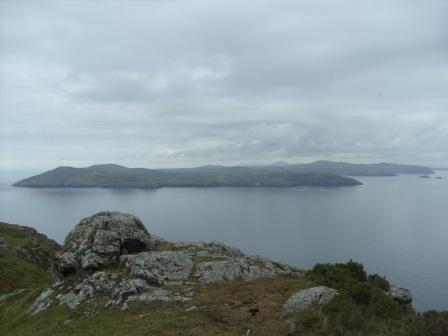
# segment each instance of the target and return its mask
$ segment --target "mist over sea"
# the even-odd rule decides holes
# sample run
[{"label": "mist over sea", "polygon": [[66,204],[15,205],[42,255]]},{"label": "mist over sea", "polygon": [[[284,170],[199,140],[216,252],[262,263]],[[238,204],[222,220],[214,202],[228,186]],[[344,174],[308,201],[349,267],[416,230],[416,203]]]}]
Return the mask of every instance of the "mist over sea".
[{"label": "mist over sea", "polygon": [[62,243],[65,236],[81,218],[103,210],[114,210],[132,213],[140,217],[150,232],[172,241],[207,240],[220,240],[227,244],[241,248],[245,253],[262,255],[307,269],[318,262],[341,262],[352,259],[363,263],[369,273],[380,273],[399,286],[410,288],[414,296],[414,305],[418,310],[437,309],[448,309],[448,241],[447,218],[448,172],[437,171],[435,175],[445,179],[422,179],[415,175],[405,175],[394,177],[363,177],[357,179],[363,182],[363,186],[336,188],[166,188],[154,190],[124,189],[32,189],[10,187],[11,183],[27,175],[22,172],[0,174],[0,221],[35,227],[39,231]]}]

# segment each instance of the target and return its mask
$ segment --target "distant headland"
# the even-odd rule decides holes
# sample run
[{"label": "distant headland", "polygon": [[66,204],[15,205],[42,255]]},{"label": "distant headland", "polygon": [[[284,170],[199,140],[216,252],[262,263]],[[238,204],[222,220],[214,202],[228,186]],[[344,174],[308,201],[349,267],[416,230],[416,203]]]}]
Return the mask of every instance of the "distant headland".
[{"label": "distant headland", "polygon": [[316,186],[332,187],[361,185],[359,181],[349,176],[394,176],[398,174],[433,174],[432,170],[426,167],[385,163],[373,164],[356,164],[341,162],[317,161],[309,164],[291,164],[284,162],[263,166],[230,166],[208,165],[192,168],[161,169],[129,168],[114,164],[93,165],[85,168],[61,167],[24,179],[12,185],[20,187],[40,187],[61,188],[65,187],[80,188],[96,187],[109,188],[150,188],[173,187],[283,187]]}]

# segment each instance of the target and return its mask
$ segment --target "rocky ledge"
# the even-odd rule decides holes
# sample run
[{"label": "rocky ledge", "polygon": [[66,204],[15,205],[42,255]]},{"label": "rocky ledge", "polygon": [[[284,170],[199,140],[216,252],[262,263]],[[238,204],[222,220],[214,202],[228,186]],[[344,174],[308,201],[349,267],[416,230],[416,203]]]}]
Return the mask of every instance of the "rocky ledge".
[{"label": "rocky ledge", "polygon": [[30,309],[30,314],[34,315],[54,305],[63,305],[73,309],[84,303],[95,301],[102,302],[104,306],[126,309],[134,302],[169,301],[181,302],[190,300],[196,291],[205,284],[236,280],[248,281],[283,276],[301,277],[304,273],[300,269],[258,256],[247,256],[238,249],[227,246],[219,242],[191,242],[171,243],[149,233],[141,221],[133,215],[116,212],[101,212],[82,220],[66,237],[61,253],[56,257],[54,266],[59,279],[41,292]]}]

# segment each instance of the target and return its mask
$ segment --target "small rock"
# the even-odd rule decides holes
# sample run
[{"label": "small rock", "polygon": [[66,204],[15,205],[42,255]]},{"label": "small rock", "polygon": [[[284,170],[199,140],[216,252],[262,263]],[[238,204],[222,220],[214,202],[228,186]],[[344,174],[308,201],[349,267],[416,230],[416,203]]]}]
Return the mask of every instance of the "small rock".
[{"label": "small rock", "polygon": [[391,285],[388,294],[395,300],[399,303],[402,304],[408,304],[412,302],[412,297],[411,293],[409,289],[401,288]]},{"label": "small rock", "polygon": [[408,312],[411,308],[412,310],[412,297],[411,293],[409,289],[401,288],[391,285],[388,292],[388,295],[398,303],[402,312]]},{"label": "small rock", "polygon": [[53,302],[54,301],[50,298],[54,292],[54,290],[50,288],[48,288],[42,292],[36,299],[32,306],[30,307],[29,314],[34,315],[50,307]]},{"label": "small rock", "polygon": [[283,305],[283,313],[286,314],[309,308],[314,304],[322,305],[330,302],[333,297],[338,294],[337,290],[324,286],[319,286],[301,290],[292,295]]},{"label": "small rock", "polygon": [[26,290],[24,289],[18,289],[11,293],[5,294],[0,296],[0,302],[4,301],[8,299],[9,299],[9,298],[21,293],[22,292]]},{"label": "small rock", "polygon": [[197,310],[199,308],[196,306],[190,306],[192,307],[188,307],[188,308],[184,310],[187,312],[189,312]]}]

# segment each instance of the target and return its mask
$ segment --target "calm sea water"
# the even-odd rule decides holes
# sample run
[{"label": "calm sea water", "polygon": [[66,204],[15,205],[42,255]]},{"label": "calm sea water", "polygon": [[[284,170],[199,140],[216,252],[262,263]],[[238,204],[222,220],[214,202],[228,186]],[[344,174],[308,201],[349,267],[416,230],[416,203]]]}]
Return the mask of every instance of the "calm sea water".
[{"label": "calm sea water", "polygon": [[340,262],[352,259],[363,263],[369,273],[381,273],[398,285],[412,289],[414,304],[420,310],[448,308],[448,172],[436,172],[445,179],[421,179],[414,175],[393,177],[379,177],[359,178],[365,185],[345,188],[308,188],[304,189],[284,188],[178,188],[153,190],[69,189],[38,189],[14,188],[4,183],[0,185],[0,220],[34,227],[55,240],[62,242],[65,236],[81,218],[103,210],[115,210],[128,212],[140,216],[149,231],[172,241],[207,240],[219,240],[242,249],[246,253],[264,255],[277,260],[306,268],[312,267],[316,262]]}]

